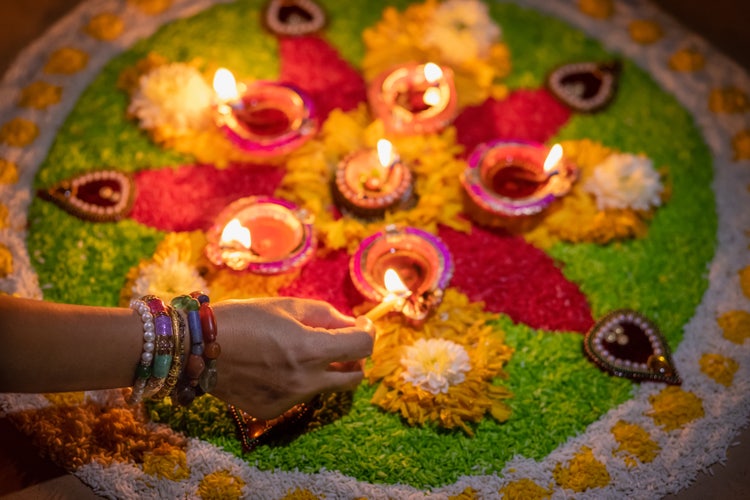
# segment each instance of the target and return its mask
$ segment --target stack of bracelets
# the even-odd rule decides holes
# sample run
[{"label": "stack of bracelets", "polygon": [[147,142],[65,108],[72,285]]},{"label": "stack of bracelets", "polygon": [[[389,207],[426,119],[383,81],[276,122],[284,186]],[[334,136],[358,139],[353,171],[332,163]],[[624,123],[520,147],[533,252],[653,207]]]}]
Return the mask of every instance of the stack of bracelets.
[{"label": "stack of bracelets", "polygon": [[[221,351],[217,338],[216,320],[208,296],[199,291],[189,294],[175,297],[168,306],[156,296],[149,295],[131,301],[130,307],[140,314],[143,325],[143,352],[136,368],[135,379],[129,402],[136,405],[145,398],[163,398],[169,395],[175,403],[187,406],[198,396],[211,391],[217,383],[217,360]],[[189,341],[189,353],[185,355],[184,344]]]}]

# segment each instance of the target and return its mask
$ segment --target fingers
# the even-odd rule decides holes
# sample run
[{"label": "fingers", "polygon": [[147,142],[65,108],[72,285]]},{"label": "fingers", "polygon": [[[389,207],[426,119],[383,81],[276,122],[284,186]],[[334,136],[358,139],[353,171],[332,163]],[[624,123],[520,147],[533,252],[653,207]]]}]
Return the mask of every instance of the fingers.
[{"label": "fingers", "polygon": [[362,382],[364,376],[362,370],[357,371],[347,371],[343,372],[335,371],[329,371],[324,373],[321,378],[321,385],[319,393],[324,393],[350,391],[356,389],[358,385]]},{"label": "fingers", "polygon": [[373,344],[373,339],[371,334],[356,327],[342,328],[332,332],[321,331],[315,332],[317,336],[314,340],[314,348],[320,355],[319,359],[327,365],[334,362],[352,361],[368,357],[372,354]]},{"label": "fingers", "polygon": [[323,301],[311,300],[298,301],[298,307],[295,313],[296,318],[304,325],[315,328],[332,329],[337,329],[350,327],[355,324],[355,319],[349,316],[343,314],[331,305]]}]

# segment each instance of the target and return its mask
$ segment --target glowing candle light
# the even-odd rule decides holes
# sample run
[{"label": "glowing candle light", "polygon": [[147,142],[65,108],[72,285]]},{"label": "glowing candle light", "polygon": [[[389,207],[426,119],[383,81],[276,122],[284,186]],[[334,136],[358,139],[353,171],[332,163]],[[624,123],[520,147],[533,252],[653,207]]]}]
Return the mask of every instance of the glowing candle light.
[{"label": "glowing candle light", "polygon": [[224,102],[231,102],[239,100],[239,92],[237,86],[236,80],[232,72],[225,68],[219,68],[214,75],[213,83],[213,87],[219,99]]},{"label": "glowing candle light", "polygon": [[441,68],[436,64],[431,62],[427,62],[424,66],[423,70],[425,79],[429,83],[434,83],[439,81],[443,76],[443,72]]},{"label": "glowing candle light", "polygon": [[406,300],[412,293],[403,282],[396,271],[389,268],[384,272],[384,285],[388,293],[381,303],[366,313],[365,316],[372,321],[374,321],[393,311],[400,311],[404,306]]},{"label": "glowing candle light", "polygon": [[557,168],[563,155],[563,147],[559,144],[555,144],[550,150],[545,160],[543,168],[544,172],[549,176],[554,175],[558,172]]}]

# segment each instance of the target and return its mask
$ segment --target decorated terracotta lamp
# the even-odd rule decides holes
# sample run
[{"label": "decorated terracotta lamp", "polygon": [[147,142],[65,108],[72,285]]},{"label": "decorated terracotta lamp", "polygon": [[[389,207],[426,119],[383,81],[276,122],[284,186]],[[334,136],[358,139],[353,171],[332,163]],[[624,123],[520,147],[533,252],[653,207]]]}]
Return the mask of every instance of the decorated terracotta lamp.
[{"label": "decorated terracotta lamp", "polygon": [[212,263],[218,266],[226,266],[237,271],[247,270],[259,274],[278,274],[298,267],[307,262],[314,252],[315,241],[311,218],[305,211],[299,209],[292,203],[284,200],[267,197],[247,197],[236,200],[226,207],[218,216],[214,224],[207,233],[206,255]]},{"label": "decorated terracotta lamp", "polygon": [[379,304],[365,315],[373,321],[391,312],[400,312],[413,324],[420,325],[442,301],[443,291],[448,285],[453,273],[453,262],[448,248],[438,237],[416,228],[389,226],[384,230],[364,239],[350,261],[350,275],[356,288],[364,297]]},{"label": "decorated terracotta lamp", "polygon": [[266,81],[258,81],[247,84],[237,83],[231,72],[221,67],[215,74],[213,85],[218,99],[216,119],[217,125],[234,145],[254,155],[265,157],[284,155],[294,150],[315,135],[318,128],[318,122],[311,98],[293,85]]},{"label": "decorated terracotta lamp", "polygon": [[452,122],[457,112],[457,96],[451,69],[429,62],[425,64],[410,63],[400,66],[375,78],[368,87],[368,100],[374,115],[383,121],[387,131],[399,134],[416,134],[436,132],[444,128]]},{"label": "decorated terracotta lamp", "polygon": [[550,149],[538,143],[497,140],[478,146],[469,157],[468,166],[461,179],[466,194],[467,211],[477,223],[495,226],[505,226],[511,229],[521,229],[537,219],[552,202],[568,193],[577,176],[577,167],[564,159],[561,145],[555,145]]},{"label": "decorated terracotta lamp", "polygon": [[355,152],[344,158],[337,167],[333,184],[334,197],[342,211],[364,219],[381,217],[389,210],[408,207],[412,200],[413,188],[413,181],[410,169],[402,162],[389,140],[381,139],[377,145],[377,150],[363,149]]}]

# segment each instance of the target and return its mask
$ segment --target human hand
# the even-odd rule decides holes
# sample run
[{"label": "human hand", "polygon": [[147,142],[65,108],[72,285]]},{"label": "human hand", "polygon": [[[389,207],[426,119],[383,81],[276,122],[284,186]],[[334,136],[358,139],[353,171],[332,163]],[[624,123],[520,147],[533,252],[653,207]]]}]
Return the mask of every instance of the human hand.
[{"label": "human hand", "polygon": [[363,359],[372,353],[374,331],[371,322],[364,324],[340,313],[328,303],[313,300],[288,298],[269,298],[220,302],[213,305],[223,353],[218,361],[218,382],[212,394],[258,418],[265,419],[274,418],[293,406],[310,400],[318,393],[353,390],[363,379]]}]

